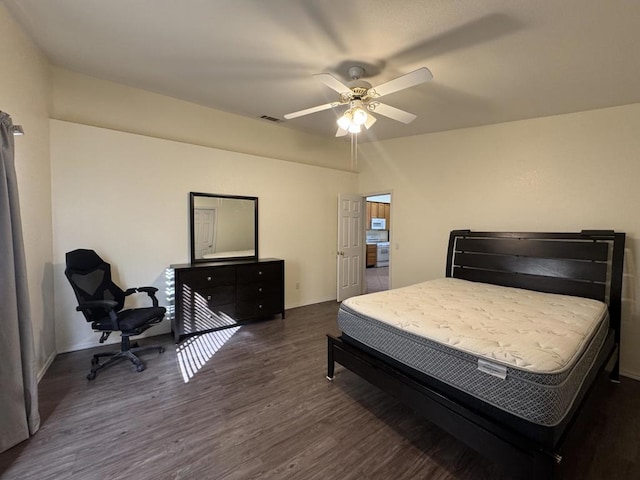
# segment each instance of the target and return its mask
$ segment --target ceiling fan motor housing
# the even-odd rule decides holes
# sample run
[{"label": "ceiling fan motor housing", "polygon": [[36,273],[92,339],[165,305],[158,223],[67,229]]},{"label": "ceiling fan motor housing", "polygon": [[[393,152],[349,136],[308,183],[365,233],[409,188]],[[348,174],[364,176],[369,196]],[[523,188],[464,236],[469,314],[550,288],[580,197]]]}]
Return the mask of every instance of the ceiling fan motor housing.
[{"label": "ceiling fan motor housing", "polygon": [[365,96],[368,91],[371,87],[369,86],[354,86],[350,88],[352,92],[354,97],[361,98]]},{"label": "ceiling fan motor housing", "polygon": [[361,78],[364,74],[365,71],[363,67],[359,66],[353,66],[348,69],[348,71],[349,77],[353,80],[357,80]]}]

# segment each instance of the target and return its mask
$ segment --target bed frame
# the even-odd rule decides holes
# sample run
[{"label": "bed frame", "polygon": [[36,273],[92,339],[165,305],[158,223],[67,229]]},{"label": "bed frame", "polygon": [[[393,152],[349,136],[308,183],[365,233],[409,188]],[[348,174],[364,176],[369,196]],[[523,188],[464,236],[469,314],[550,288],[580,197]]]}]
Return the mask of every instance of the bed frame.
[{"label": "bed frame", "polygon": [[382,389],[483,455],[518,477],[536,479],[552,479],[560,461],[563,441],[579,413],[598,376],[609,366],[611,370],[610,380],[619,381],[619,351],[622,284],[625,234],[607,230],[584,230],[579,233],[535,233],[473,232],[469,230],[457,230],[450,233],[445,276],[480,282],[597,299],[609,304],[610,332],[571,409],[558,426],[546,427],[532,423],[503,411],[405,365],[360,343],[344,334],[339,337],[328,335],[328,379],[333,381],[335,361]]}]

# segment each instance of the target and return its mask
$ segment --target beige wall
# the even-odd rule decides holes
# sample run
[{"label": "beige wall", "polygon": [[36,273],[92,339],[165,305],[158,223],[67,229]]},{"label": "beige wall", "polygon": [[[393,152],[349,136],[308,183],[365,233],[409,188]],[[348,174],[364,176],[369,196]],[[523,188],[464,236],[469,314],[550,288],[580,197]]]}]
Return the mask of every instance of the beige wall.
[{"label": "beige wall", "polygon": [[[74,311],[75,301],[63,273],[65,252],[78,248],[93,248],[114,267],[114,276],[123,287],[153,285],[159,288],[161,304],[165,304],[165,268],[171,264],[189,262],[188,227],[188,204],[190,191],[259,197],[259,256],[285,258],[285,307],[290,308],[336,298],[337,194],[357,189],[357,174],[116,131],[55,120],[51,120],[52,178],[57,349],[61,352],[96,345],[97,339],[80,314]],[[164,326],[148,331],[154,335],[170,329],[166,320]]]},{"label": "beige wall", "polygon": [[444,275],[447,238],[451,229],[531,231],[578,231],[582,229],[613,229],[628,233],[624,284],[622,370],[640,379],[640,317],[637,304],[640,286],[637,280],[640,225],[638,210],[640,203],[640,103],[627,106],[405,138],[361,146],[359,188],[362,193],[392,191],[392,235],[391,266],[392,286],[397,287]]},{"label": "beige wall", "polygon": [[53,310],[50,166],[49,161],[49,109],[51,100],[50,83],[51,74],[47,61],[14,21],[0,2],[0,30],[2,37],[0,44],[0,62],[2,69],[0,76],[0,110],[10,114],[15,124],[22,124],[27,135],[15,139],[15,155],[26,256],[31,312],[37,357],[37,372],[40,377],[48,364],[55,357]]},{"label": "beige wall", "polygon": [[350,170],[349,153],[351,145],[343,139],[325,138],[296,131],[258,119],[251,119],[223,112],[166,96],[83,75],[56,67],[53,71],[54,96],[52,118],[146,135],[198,145],[345,170]]}]

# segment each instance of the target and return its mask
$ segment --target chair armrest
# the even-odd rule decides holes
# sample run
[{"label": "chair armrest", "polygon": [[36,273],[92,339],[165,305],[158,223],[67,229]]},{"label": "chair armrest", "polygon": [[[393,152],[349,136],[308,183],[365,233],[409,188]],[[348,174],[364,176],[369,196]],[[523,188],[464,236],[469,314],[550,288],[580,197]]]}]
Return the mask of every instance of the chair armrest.
[{"label": "chair armrest", "polygon": [[145,286],[143,287],[138,287],[137,290],[139,292],[154,293],[158,291],[158,289],[154,287],[149,286]]},{"label": "chair armrest", "polygon": [[135,288],[128,288],[124,293],[125,296],[128,296],[132,294],[137,292],[137,289]]},{"label": "chair armrest", "polygon": [[158,300],[155,295],[155,294],[158,290],[156,287],[146,286],[143,287],[139,287],[136,289],[138,292],[145,293],[151,298],[154,308],[159,306]]}]

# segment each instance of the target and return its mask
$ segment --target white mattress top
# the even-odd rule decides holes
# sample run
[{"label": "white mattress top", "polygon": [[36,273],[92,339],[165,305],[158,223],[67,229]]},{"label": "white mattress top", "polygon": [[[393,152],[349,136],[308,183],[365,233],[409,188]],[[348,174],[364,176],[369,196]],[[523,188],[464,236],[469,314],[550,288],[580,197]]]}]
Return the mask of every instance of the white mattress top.
[{"label": "white mattress top", "polygon": [[571,367],[577,359],[607,312],[607,305],[599,301],[577,297],[545,293],[449,278],[442,278],[402,288],[349,298],[342,303],[354,311],[406,331],[495,362],[538,373],[555,373]]}]

